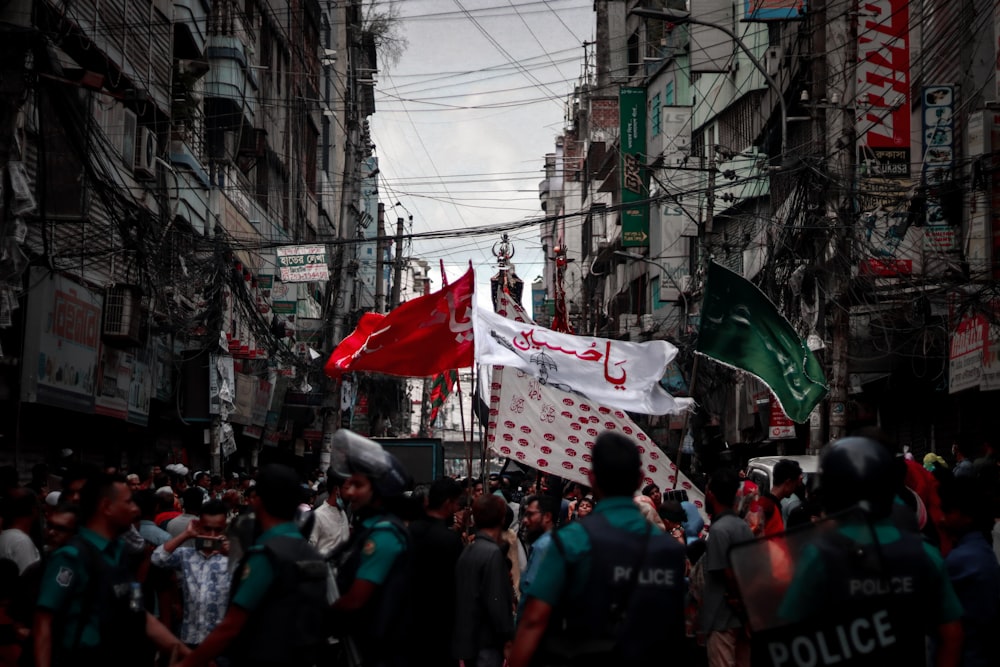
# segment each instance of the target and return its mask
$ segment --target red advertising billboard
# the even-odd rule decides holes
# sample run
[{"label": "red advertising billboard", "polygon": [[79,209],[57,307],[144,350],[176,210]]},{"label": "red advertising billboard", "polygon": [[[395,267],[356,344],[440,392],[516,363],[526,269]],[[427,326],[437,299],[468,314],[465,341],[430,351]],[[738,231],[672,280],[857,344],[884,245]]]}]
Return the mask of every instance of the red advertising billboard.
[{"label": "red advertising billboard", "polygon": [[910,106],[909,0],[866,0],[859,20],[856,115],[861,164],[868,163],[880,176],[905,178],[909,176],[910,152]]}]

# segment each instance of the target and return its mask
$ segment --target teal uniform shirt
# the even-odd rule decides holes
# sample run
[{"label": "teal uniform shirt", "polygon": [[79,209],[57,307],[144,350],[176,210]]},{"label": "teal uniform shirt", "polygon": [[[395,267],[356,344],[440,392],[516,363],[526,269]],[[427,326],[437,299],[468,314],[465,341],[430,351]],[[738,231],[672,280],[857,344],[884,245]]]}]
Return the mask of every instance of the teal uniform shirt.
[{"label": "teal uniform shirt", "polygon": [[[562,542],[564,554],[555,544],[550,545],[541,562],[536,576],[527,592],[527,597],[536,598],[555,607],[566,591],[571,600],[581,599],[585,593],[585,588],[590,576],[590,541],[583,526],[575,522],[557,530],[557,539]],[[611,526],[639,534],[644,534],[650,525],[630,497],[612,497],[599,500],[592,513],[604,515]],[[573,577],[568,576],[572,570]]]},{"label": "teal uniform shirt", "polygon": [[[793,580],[779,610],[780,617],[789,620],[802,618],[816,611],[816,605],[824,603],[821,596],[817,596],[815,588],[824,580],[825,570],[819,548],[809,544],[802,551]],[[933,625],[939,625],[960,619],[964,611],[948,576],[941,553],[932,545],[924,542],[922,546],[925,555],[930,562],[933,571],[939,574],[935,583],[939,590],[932,591],[932,599],[940,600],[940,604],[926,610]],[[891,544],[901,539],[901,531],[887,519],[881,519],[873,523],[875,537],[881,545]],[[870,544],[872,533],[868,526],[848,523],[838,527],[839,533],[860,544]]]},{"label": "teal uniform shirt", "polygon": [[270,561],[262,546],[275,537],[284,536],[304,539],[296,524],[292,522],[287,522],[275,526],[261,534],[255,541],[249,552],[240,572],[235,575],[241,578],[231,603],[249,612],[253,612],[258,608],[265,597],[274,579],[274,571]]},{"label": "teal uniform shirt", "polygon": [[[84,558],[75,545],[71,544],[54,551],[46,568],[41,582],[37,606],[58,615],[65,614],[65,624],[60,637],[55,637],[53,641],[66,648],[72,648],[79,630],[79,623],[89,576]],[[109,564],[116,566],[121,562],[123,547],[121,540],[109,540],[83,526],[79,531],[80,537],[94,546]],[[101,643],[99,615],[92,608],[87,615],[78,646],[90,648],[98,647]]]},{"label": "teal uniform shirt", "polygon": [[378,515],[362,520],[361,530],[373,529],[362,548],[361,561],[355,578],[364,580],[376,585],[384,584],[397,558],[405,551],[406,545],[403,536],[399,535],[394,525]]}]

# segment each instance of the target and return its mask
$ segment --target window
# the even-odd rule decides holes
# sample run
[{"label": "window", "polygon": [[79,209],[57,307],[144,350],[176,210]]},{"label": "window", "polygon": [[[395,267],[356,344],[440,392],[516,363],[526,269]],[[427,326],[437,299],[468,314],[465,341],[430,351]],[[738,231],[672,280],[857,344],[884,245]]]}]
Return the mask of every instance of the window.
[{"label": "window", "polygon": [[638,71],[640,67],[639,36],[637,32],[628,37],[627,44],[628,72],[630,77],[635,75]]},{"label": "window", "polygon": [[661,97],[657,92],[653,97],[651,103],[652,107],[651,112],[651,130],[652,136],[656,136],[660,134],[661,130],[661,112],[662,114]]},{"label": "window", "polygon": [[673,106],[676,104],[675,99],[675,87],[673,81],[669,81],[666,85],[664,93],[664,106]]}]

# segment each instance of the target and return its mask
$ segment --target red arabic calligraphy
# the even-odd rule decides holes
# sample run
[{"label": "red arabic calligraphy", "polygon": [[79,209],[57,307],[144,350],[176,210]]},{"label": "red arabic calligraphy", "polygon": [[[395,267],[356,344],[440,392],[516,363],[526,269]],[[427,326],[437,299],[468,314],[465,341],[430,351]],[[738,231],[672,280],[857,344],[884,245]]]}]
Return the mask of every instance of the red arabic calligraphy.
[{"label": "red arabic calligraphy", "polygon": [[557,352],[576,357],[582,361],[597,362],[601,360],[603,356],[598,350],[594,349],[598,343],[592,342],[589,348],[582,351],[583,352],[557,346],[537,338],[535,330],[532,329],[527,331],[523,331],[513,338],[512,343],[515,347],[523,351],[545,348]]},{"label": "red arabic calligraphy", "polygon": [[[456,334],[455,339],[457,343],[462,343],[473,338],[473,325],[470,311],[472,304],[472,294],[468,293],[457,295],[453,292],[447,293],[447,302],[449,313],[449,320],[448,325],[450,331]],[[461,309],[461,317],[458,316],[459,309]]]},{"label": "red arabic calligraphy", "polygon": [[[616,385],[615,389],[624,389],[621,385],[625,384],[627,372],[621,367],[621,376],[616,378],[610,375],[609,366],[611,347],[611,341],[607,341],[606,346],[606,351],[604,357],[604,378],[610,383]],[[614,363],[613,366],[618,367],[625,363],[625,360]]]},{"label": "red arabic calligraphy", "polygon": [[540,338],[535,329],[527,329],[514,336],[511,342],[514,347],[522,351],[544,349],[572,356],[582,361],[591,362],[599,362],[603,360],[604,377],[608,383],[615,385],[616,389],[625,390],[624,384],[627,378],[627,370],[622,367],[626,360],[611,363],[611,341],[606,341],[604,354],[597,349],[597,342],[591,342],[589,347],[580,351],[548,342]]}]

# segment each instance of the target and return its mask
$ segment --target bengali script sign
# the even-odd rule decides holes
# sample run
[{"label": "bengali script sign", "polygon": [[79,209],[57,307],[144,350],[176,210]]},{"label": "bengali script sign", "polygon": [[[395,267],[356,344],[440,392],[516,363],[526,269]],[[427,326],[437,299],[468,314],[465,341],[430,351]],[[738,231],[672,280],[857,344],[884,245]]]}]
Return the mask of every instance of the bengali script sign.
[{"label": "bengali script sign", "polygon": [[277,258],[280,271],[280,281],[288,283],[318,281],[325,281],[329,279],[329,273],[326,254],[326,247],[322,245],[310,245],[306,246],[292,246],[277,248]]}]

